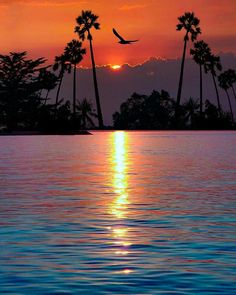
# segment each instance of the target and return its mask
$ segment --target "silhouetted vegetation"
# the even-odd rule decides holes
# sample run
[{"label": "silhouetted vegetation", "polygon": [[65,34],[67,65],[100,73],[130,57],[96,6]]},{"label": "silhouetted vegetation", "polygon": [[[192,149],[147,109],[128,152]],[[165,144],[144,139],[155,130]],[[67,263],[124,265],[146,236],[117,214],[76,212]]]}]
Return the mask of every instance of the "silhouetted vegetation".
[{"label": "silhouetted vegetation", "polygon": [[193,43],[197,38],[200,33],[201,35],[201,30],[199,26],[200,22],[200,21],[195,15],[193,12],[186,12],[186,13],[178,18],[179,22],[177,25],[176,30],[180,32],[183,28],[186,32],[184,38],[184,46],[182,59],[179,83],[177,96],[176,113],[176,117],[178,117],[178,110],[180,105],[181,99],[182,87],[183,81],[184,67],[186,54],[187,44],[189,37]]},{"label": "silhouetted vegetation", "polygon": [[[0,129],[10,132],[16,130],[39,131],[46,133],[60,133],[75,132],[82,129],[97,128],[93,120],[96,117],[100,129],[104,128],[96,72],[96,66],[94,56],[91,29],[100,30],[100,25],[97,21],[99,17],[86,9],[76,20],[77,24],[75,30],[80,40],[75,39],[67,44],[62,54],[55,57],[53,66],[46,64],[46,59],[42,58],[34,59],[29,59],[26,52],[11,52],[7,55],[0,55]],[[231,101],[231,94],[236,99],[234,85],[236,81],[236,75],[235,70],[229,69],[220,74],[222,67],[220,57],[213,54],[209,45],[202,40],[195,41],[201,32],[199,25],[200,21],[193,12],[187,12],[178,18],[177,31],[185,30],[184,45],[178,88],[177,98],[171,97],[168,92],[163,90],[159,92],[154,90],[150,95],[142,95],[135,93],[120,105],[120,111],[113,114],[114,129],[152,129],[156,130],[163,129],[230,129],[235,128],[234,116]],[[86,53],[82,43],[86,38],[89,42],[97,113],[93,109],[92,101],[85,99],[78,101],[76,96],[77,68]],[[190,53],[199,68],[199,99],[191,97],[181,103],[181,98],[183,83],[184,67],[187,50],[187,44],[190,39],[193,43]],[[217,107],[207,99],[207,94],[203,94],[203,68],[206,73],[211,73],[216,93]],[[63,80],[65,73],[69,74],[73,73],[73,89],[72,106],[69,98],[64,99],[60,97]],[[224,90],[228,101],[230,112],[224,112],[221,105],[218,85]],[[54,98],[50,95],[53,89],[56,89]]]},{"label": "silhouetted vegetation", "polygon": [[59,80],[57,92],[56,95],[55,108],[56,110],[59,103],[59,97],[62,84],[63,79],[64,77],[64,75],[67,71],[67,73],[71,73],[71,64],[68,62],[67,61],[68,59],[65,53],[65,52],[59,56],[56,56],[55,58],[55,62],[53,66],[53,70],[56,71],[57,71],[59,70],[59,74],[58,78]]},{"label": "silhouetted vegetation", "polygon": [[[165,90],[160,91],[162,92],[154,91],[149,95],[142,95],[135,93],[123,103],[120,105],[120,111],[113,114],[113,120],[115,129],[136,130],[136,129],[147,130],[149,129],[154,130],[176,129],[175,113],[176,107],[176,102]],[[200,105],[198,101],[191,98],[179,106],[178,123],[178,129],[231,129],[235,127],[231,116],[228,112],[219,114],[217,107],[208,100],[205,103],[205,111],[200,112]]]},{"label": "silhouetted vegetation", "polygon": [[[51,66],[45,66],[45,58],[40,58],[33,60],[27,58],[27,52],[15,53],[11,53],[8,55],[0,55],[0,125],[5,131],[9,132],[18,130],[39,131],[46,133],[61,133],[79,130],[86,127],[84,114],[92,127],[94,125],[89,115],[97,116],[92,111],[92,103],[85,99],[81,102],[75,102],[75,95],[73,98],[73,113],[71,110],[71,105],[69,101],[58,100],[58,92],[55,103],[48,103],[48,97],[49,91],[55,88],[62,80],[62,71],[64,74],[65,68],[69,69],[73,66],[75,72],[77,64],[81,58],[80,54],[85,53],[81,47],[81,42],[76,42],[72,44],[79,45],[80,52],[77,48],[75,56],[70,54],[71,59],[67,59],[68,63],[64,65],[58,77],[47,69]],[[82,105],[87,106],[85,111]],[[69,49],[64,51],[69,54]],[[42,95],[46,90],[46,96]],[[69,47],[73,49],[73,46]]]},{"label": "silhouetted vegetation", "polygon": [[[0,92],[1,124],[5,125],[8,130],[14,130],[20,128],[35,129],[37,124],[37,120],[43,101],[41,97],[42,90],[51,88],[51,84],[49,82],[47,68],[48,67],[44,66],[45,60],[44,58],[39,58],[35,60],[27,59],[26,51],[19,53],[11,53],[8,55],[0,55]],[[53,73],[50,77],[52,78]]]},{"label": "silhouetted vegetation", "polygon": [[210,72],[212,76],[213,81],[216,93],[218,108],[219,113],[223,112],[222,111],[218,89],[216,81],[217,73],[217,71],[221,71],[222,69],[221,61],[219,56],[215,56],[214,54],[210,53],[210,54],[207,58],[204,64],[204,68],[206,73]]},{"label": "silhouetted vegetation", "polygon": [[79,115],[81,126],[83,129],[94,128],[95,126],[95,122],[94,124],[93,118],[97,118],[97,114],[94,112],[92,102],[87,100],[85,97],[83,100],[78,102],[77,109],[79,113]]},{"label": "silhouetted vegetation", "polygon": [[86,50],[83,48],[82,47],[82,42],[80,42],[76,40],[72,40],[72,41],[68,43],[64,51],[64,53],[67,58],[67,60],[66,60],[73,68],[73,117],[75,121],[76,119],[76,74],[77,64],[78,64],[82,61],[84,53],[85,54],[86,54]]},{"label": "silhouetted vegetation", "polygon": [[228,90],[232,85],[231,83],[231,79],[230,72],[228,71],[224,71],[226,72],[221,73],[218,78],[220,87],[224,90],[228,99],[228,101],[230,109],[232,121],[234,121],[234,119],[232,107],[230,96]]},{"label": "silhouetted vegetation", "polygon": [[91,32],[93,28],[97,30],[101,29],[100,28],[100,24],[97,22],[98,16],[94,14],[90,11],[82,11],[81,16],[78,16],[76,20],[77,24],[75,28],[75,32],[78,33],[79,37],[82,41],[84,41],[87,34],[87,40],[89,40],[90,49],[92,65],[94,84],[96,102],[99,126],[100,129],[103,129],[104,125],[103,122],[103,118],[100,101],[98,86],[96,72],[96,68],[93,49],[92,41],[93,39]]},{"label": "silhouetted vegetation", "polygon": [[200,115],[202,118],[203,108],[203,84],[202,69],[208,58],[211,52],[209,47],[208,44],[203,41],[199,41],[195,43],[194,44],[194,49],[191,49],[190,52],[191,56],[192,55],[195,62],[199,65],[200,73]]},{"label": "silhouetted vegetation", "polygon": [[234,85],[236,82],[236,74],[235,70],[231,69],[229,69],[225,72],[227,72],[229,87],[231,87],[231,89],[232,89],[235,100],[236,100],[236,95],[234,87]]}]

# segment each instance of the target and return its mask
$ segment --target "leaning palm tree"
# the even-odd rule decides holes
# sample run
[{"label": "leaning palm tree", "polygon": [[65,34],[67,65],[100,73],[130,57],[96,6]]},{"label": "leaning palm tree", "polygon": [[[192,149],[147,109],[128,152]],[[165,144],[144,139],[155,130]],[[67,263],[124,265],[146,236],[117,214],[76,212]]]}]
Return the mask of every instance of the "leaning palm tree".
[{"label": "leaning palm tree", "polygon": [[59,77],[58,75],[59,81],[56,95],[55,108],[56,110],[59,103],[59,97],[62,84],[63,79],[65,72],[71,73],[71,65],[68,61],[68,57],[64,54],[59,55],[61,56],[56,56],[54,62],[53,69],[54,71],[58,71],[59,69]]},{"label": "leaning palm tree", "polygon": [[97,22],[98,16],[94,14],[90,11],[85,11],[83,10],[80,16],[76,18],[77,25],[75,28],[75,32],[78,33],[79,37],[83,42],[86,37],[86,35],[89,41],[91,57],[93,74],[94,85],[96,102],[97,108],[99,127],[101,130],[103,127],[103,119],[100,102],[96,72],[96,67],[94,57],[92,42],[93,38],[92,39],[91,31],[93,28],[97,30],[101,29],[100,28],[100,24]]},{"label": "leaning palm tree", "polygon": [[236,99],[236,95],[234,87],[234,83],[236,82],[236,74],[235,70],[231,69],[229,69],[226,71],[225,72],[228,78],[229,85],[232,89],[234,96],[235,100]]},{"label": "leaning palm tree", "polygon": [[[48,70],[48,69],[50,66],[42,68],[39,71],[39,79],[41,84],[40,99],[43,100],[44,100],[44,105],[46,105],[48,98],[49,92],[55,88],[57,84],[58,80],[58,78],[55,74]],[[43,98],[41,98],[43,89],[44,90],[46,90],[46,96]]]},{"label": "leaning palm tree", "polygon": [[82,61],[83,57],[86,53],[86,49],[82,48],[82,42],[80,42],[76,40],[72,40],[72,41],[68,43],[66,49],[65,47],[64,53],[66,57],[68,62],[70,63],[74,70],[73,73],[73,116],[75,119],[76,111],[76,73],[77,65]]},{"label": "leaning palm tree", "polygon": [[232,107],[230,97],[228,91],[228,90],[230,87],[230,83],[229,76],[227,71],[224,71],[226,72],[221,73],[218,78],[219,84],[219,85],[225,92],[228,99],[230,110],[232,120],[234,123],[234,119]]},{"label": "leaning palm tree", "polygon": [[194,49],[191,49],[190,52],[191,56],[192,55],[195,62],[199,65],[200,71],[200,116],[202,119],[203,107],[203,87],[202,74],[202,70],[203,66],[205,63],[208,56],[211,52],[210,48],[209,48],[208,44],[201,40],[201,41],[194,43]]},{"label": "leaning palm tree", "polygon": [[193,12],[186,12],[186,13],[178,18],[179,22],[177,25],[176,30],[180,32],[183,28],[186,32],[184,38],[184,47],[182,59],[180,75],[178,90],[177,97],[177,102],[176,107],[177,105],[176,111],[177,111],[180,105],[182,89],[185,59],[187,46],[187,42],[188,42],[190,38],[193,43],[197,38],[197,37],[201,32],[201,30],[199,26],[200,22],[200,21],[195,15]]},{"label": "leaning palm tree", "polygon": [[206,73],[210,72],[212,76],[213,81],[216,93],[218,108],[219,113],[221,114],[222,109],[221,111],[220,99],[218,90],[216,82],[217,72],[222,70],[222,66],[221,64],[220,57],[218,56],[212,55],[214,54],[209,54],[209,56],[207,56],[204,66],[205,73]]},{"label": "leaning palm tree", "polygon": [[92,127],[96,126],[95,125],[92,119],[92,117],[97,118],[97,114],[95,113],[94,113],[93,109],[92,102],[87,100],[85,97],[83,100],[78,102],[77,108],[79,112],[82,123],[81,126],[84,130],[85,129],[90,125]]}]

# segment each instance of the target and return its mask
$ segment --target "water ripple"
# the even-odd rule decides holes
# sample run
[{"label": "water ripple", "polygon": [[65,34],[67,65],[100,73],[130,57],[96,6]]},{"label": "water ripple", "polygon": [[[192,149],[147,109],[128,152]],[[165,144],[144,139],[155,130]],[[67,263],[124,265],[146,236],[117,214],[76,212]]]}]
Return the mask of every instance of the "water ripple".
[{"label": "water ripple", "polygon": [[21,294],[182,294],[232,294],[236,293],[236,158],[236,132],[95,132],[93,136],[73,136],[63,137],[57,136],[5,137],[0,140],[0,257],[0,293]]}]

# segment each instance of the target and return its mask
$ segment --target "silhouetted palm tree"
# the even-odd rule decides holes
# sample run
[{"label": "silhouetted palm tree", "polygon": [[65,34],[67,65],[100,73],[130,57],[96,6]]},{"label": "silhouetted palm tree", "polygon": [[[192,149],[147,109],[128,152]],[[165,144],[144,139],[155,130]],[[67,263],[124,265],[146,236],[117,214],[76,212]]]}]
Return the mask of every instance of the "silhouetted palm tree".
[{"label": "silhouetted palm tree", "polygon": [[230,83],[229,76],[227,71],[226,71],[222,73],[221,73],[218,78],[219,84],[222,89],[224,89],[228,99],[231,115],[232,121],[234,121],[234,119],[232,107],[230,97],[228,91],[228,90],[230,87]]},{"label": "silhouetted palm tree", "polygon": [[218,56],[213,55],[215,54],[210,54],[206,59],[204,66],[205,73],[206,73],[210,72],[212,76],[215,89],[217,98],[218,109],[220,114],[221,114],[222,109],[221,111],[220,99],[218,90],[216,82],[217,73],[216,72],[217,70],[220,71],[222,70],[222,66],[221,64],[220,57]]},{"label": "silhouetted palm tree", "polygon": [[58,81],[58,77],[53,73],[46,68],[42,68],[40,71],[40,76],[42,79],[42,89],[45,89],[47,91],[46,94],[45,98],[43,98],[44,102],[44,105],[46,105],[48,98],[49,92],[55,88]]},{"label": "silhouetted palm tree", "polygon": [[183,77],[185,60],[187,44],[189,37],[193,43],[197,38],[198,34],[200,34],[201,30],[199,26],[200,21],[195,15],[193,12],[186,12],[186,13],[178,18],[179,22],[177,25],[176,30],[180,32],[183,28],[186,32],[184,38],[184,47],[182,59],[180,76],[178,89],[176,111],[177,111],[180,105],[182,88],[183,81]]},{"label": "silhouetted palm tree", "polygon": [[226,71],[225,72],[228,78],[228,81],[229,85],[232,89],[234,96],[235,100],[236,99],[236,95],[235,90],[233,85],[236,81],[236,74],[235,70],[231,69],[229,69]]},{"label": "silhouetted palm tree", "polygon": [[187,101],[183,104],[184,108],[186,111],[187,118],[185,119],[190,120],[191,124],[191,128],[192,128],[194,124],[194,120],[197,115],[196,112],[199,108],[200,105],[198,100],[194,100],[191,96],[188,101]]},{"label": "silhouetted palm tree", "polygon": [[97,22],[98,16],[94,14],[90,11],[85,11],[83,10],[80,16],[76,18],[77,25],[75,28],[75,32],[78,33],[80,39],[84,40],[87,34],[87,39],[89,40],[91,56],[94,84],[95,94],[97,109],[98,116],[99,128],[103,129],[103,119],[100,102],[98,86],[96,74],[96,67],[94,57],[92,42],[93,39],[91,33],[91,29],[95,28],[93,29],[99,30],[101,25]]},{"label": "silhouetted palm tree", "polygon": [[58,75],[59,81],[56,95],[55,108],[56,110],[59,103],[59,96],[63,79],[64,75],[65,71],[66,72],[70,73],[71,71],[71,65],[68,61],[68,57],[64,54],[59,55],[61,56],[57,56],[56,55],[55,60],[53,67],[54,72],[55,71],[59,70],[59,77]]},{"label": "silhouetted palm tree", "polygon": [[97,118],[97,114],[93,112],[93,109],[92,102],[87,100],[85,97],[83,100],[78,102],[77,108],[79,112],[80,117],[82,122],[81,126],[84,130],[85,129],[88,127],[88,124],[92,127],[96,126],[95,125],[92,119],[92,117]]},{"label": "silhouetted palm tree", "polygon": [[65,49],[64,53],[69,63],[73,66],[74,70],[73,81],[73,116],[75,119],[76,111],[76,72],[77,64],[78,64],[82,61],[84,53],[85,55],[86,53],[86,49],[82,48],[82,42],[80,42],[76,40],[72,40],[72,41],[68,43],[66,48]]},{"label": "silhouetted palm tree", "polygon": [[194,49],[191,49],[190,52],[191,56],[192,55],[195,62],[199,65],[200,71],[200,117],[202,117],[203,107],[203,89],[202,74],[202,70],[203,66],[205,63],[207,58],[211,52],[209,47],[208,44],[203,41],[199,41],[195,43],[194,44]]}]

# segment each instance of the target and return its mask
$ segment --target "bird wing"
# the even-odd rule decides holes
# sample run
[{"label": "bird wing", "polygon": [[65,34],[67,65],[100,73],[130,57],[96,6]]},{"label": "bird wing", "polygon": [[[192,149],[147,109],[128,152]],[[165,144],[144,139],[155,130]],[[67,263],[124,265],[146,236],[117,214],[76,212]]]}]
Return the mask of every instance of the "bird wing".
[{"label": "bird wing", "polygon": [[140,40],[138,40],[129,40],[126,42],[136,42]]},{"label": "bird wing", "polygon": [[113,27],[113,32],[121,41],[125,41],[118,33]]}]

